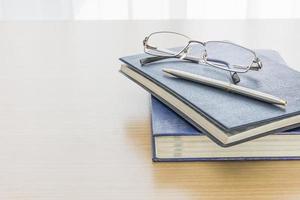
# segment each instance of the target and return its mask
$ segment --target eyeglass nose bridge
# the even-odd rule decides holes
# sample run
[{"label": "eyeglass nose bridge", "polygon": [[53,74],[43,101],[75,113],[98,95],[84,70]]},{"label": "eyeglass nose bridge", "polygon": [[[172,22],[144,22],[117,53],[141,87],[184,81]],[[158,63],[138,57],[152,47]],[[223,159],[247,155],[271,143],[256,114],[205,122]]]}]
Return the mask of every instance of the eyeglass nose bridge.
[{"label": "eyeglass nose bridge", "polygon": [[205,46],[205,43],[197,40],[191,40],[188,42],[188,46],[189,45],[193,43],[201,44],[201,45]]},{"label": "eyeglass nose bridge", "polygon": [[191,45],[190,44],[194,43],[202,45],[204,47],[204,51],[203,51],[201,59],[200,58],[199,63],[201,63],[205,64],[206,62],[207,56],[207,52],[205,48],[205,44],[207,43],[196,40],[190,40],[188,43],[187,47],[185,48],[189,49],[187,48]]},{"label": "eyeglass nose bridge", "polygon": [[187,51],[191,44],[193,43],[202,44],[200,45],[205,46],[205,43],[200,41],[194,40],[190,40],[188,43],[181,52],[183,52]]}]

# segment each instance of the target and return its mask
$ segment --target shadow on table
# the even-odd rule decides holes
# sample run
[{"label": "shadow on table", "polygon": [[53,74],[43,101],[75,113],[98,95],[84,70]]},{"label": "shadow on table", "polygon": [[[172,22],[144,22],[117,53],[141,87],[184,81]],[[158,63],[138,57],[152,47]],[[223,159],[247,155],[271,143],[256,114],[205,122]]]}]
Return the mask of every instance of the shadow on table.
[{"label": "shadow on table", "polygon": [[186,162],[152,163],[151,158],[151,132],[150,119],[138,121],[131,121],[127,124],[126,133],[127,140],[135,146],[139,159],[143,160],[150,169],[153,179],[153,184],[159,191],[166,190],[170,192],[170,190],[179,191],[183,192],[194,198],[199,196],[212,199],[235,199],[241,196],[251,199],[255,197],[257,199],[278,197],[290,198],[295,196],[300,197],[298,191],[300,187],[300,180],[299,176],[300,170],[300,161],[224,161],[196,162]]}]

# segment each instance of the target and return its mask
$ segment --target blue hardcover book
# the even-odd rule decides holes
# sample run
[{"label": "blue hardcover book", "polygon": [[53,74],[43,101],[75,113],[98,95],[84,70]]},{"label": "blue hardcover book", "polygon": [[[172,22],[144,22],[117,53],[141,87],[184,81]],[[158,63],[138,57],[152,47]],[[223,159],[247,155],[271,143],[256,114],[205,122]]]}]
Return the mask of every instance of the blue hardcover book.
[{"label": "blue hardcover book", "polygon": [[[248,71],[248,73],[240,74],[241,81],[239,85],[270,94],[287,100],[288,104],[284,107],[271,104],[260,101],[240,95],[192,82],[164,75],[162,68],[172,68],[228,82],[228,72],[206,65],[187,62],[181,62],[176,59],[157,62],[154,64],[142,66],[139,60],[150,56],[146,54],[141,54],[120,58],[123,63],[120,71],[132,80],[140,85],[200,131],[208,136],[218,144],[224,147],[230,146],[273,133],[280,132],[300,126],[300,73],[288,67],[281,57],[276,51],[268,50],[256,50],[256,54],[261,60],[264,66],[259,72]],[[235,56],[239,56],[237,51]]]},{"label": "blue hardcover book", "polygon": [[291,160],[300,159],[300,128],[274,134],[232,147],[224,148],[221,147],[212,142],[206,135],[199,131],[153,96],[151,98],[152,124],[152,139],[153,161],[198,161],[221,160]]}]

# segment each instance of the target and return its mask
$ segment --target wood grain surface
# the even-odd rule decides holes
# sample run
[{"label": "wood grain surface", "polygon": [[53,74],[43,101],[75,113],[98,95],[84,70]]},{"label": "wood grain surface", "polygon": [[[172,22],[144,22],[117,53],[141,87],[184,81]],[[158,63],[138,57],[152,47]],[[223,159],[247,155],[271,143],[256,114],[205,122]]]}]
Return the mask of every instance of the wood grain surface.
[{"label": "wood grain surface", "polygon": [[278,50],[290,65],[296,68],[299,67],[300,21],[276,20],[268,20],[258,21],[249,21],[131,21],[39,22],[0,22],[0,29],[0,199],[7,200],[101,199],[105,200],[114,199],[223,199],[274,199],[295,200],[300,199],[300,161],[215,162],[169,163],[151,163],[149,96],[144,90],[121,75],[118,71],[120,64],[118,57],[142,51],[142,38],[151,31],[169,29],[188,34],[200,40],[223,39],[234,41],[252,48],[270,48]]}]

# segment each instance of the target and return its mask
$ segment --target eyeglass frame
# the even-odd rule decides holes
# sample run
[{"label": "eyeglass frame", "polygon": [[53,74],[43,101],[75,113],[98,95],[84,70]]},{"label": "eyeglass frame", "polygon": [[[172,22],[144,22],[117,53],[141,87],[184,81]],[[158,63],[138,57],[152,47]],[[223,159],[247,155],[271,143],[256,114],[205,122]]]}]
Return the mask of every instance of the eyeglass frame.
[{"label": "eyeglass frame", "polygon": [[[250,49],[234,43],[227,41],[210,41],[202,42],[197,40],[193,40],[189,37],[183,34],[175,32],[169,31],[157,31],[159,32],[154,32],[144,38],[143,42],[144,50],[146,54],[154,56],[155,57],[148,57],[140,60],[141,65],[146,65],[158,61],[171,58],[178,58],[182,60],[185,60],[200,64],[204,64],[224,70],[230,72],[232,79],[235,84],[239,82],[240,79],[237,73],[245,73],[251,70],[256,71],[260,70],[263,66],[261,60],[259,59],[254,51]],[[250,52],[254,55],[254,59],[252,61],[250,65],[246,66],[245,70],[237,70],[230,68],[230,64],[226,62],[221,60],[211,59],[213,61],[218,62],[226,66],[228,69],[212,64],[208,62],[206,46],[208,42],[213,42],[224,43],[239,47],[246,50]],[[159,51],[157,47],[153,47],[148,44],[148,41],[151,36],[155,34],[159,34],[160,33],[167,33],[179,35],[184,37],[188,39],[187,44],[177,54],[169,50],[160,50]],[[188,49],[192,43],[201,44],[204,48],[204,52],[202,57],[197,57],[187,56]],[[170,56],[161,56],[147,52],[147,49],[150,49],[167,54],[170,54]]]}]

